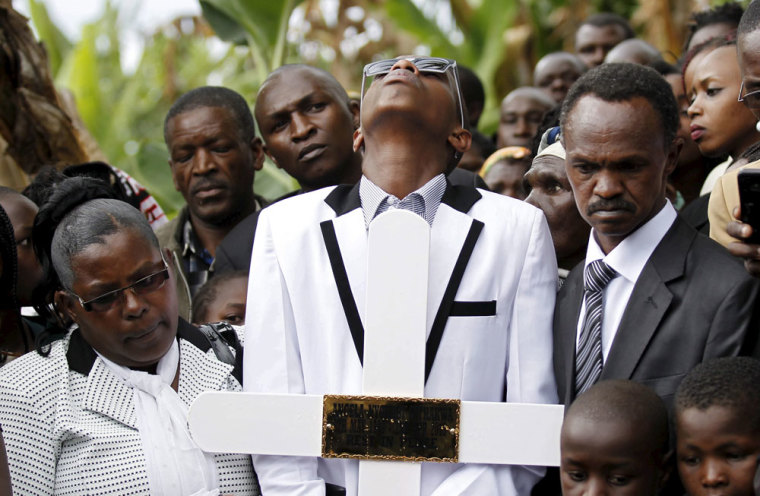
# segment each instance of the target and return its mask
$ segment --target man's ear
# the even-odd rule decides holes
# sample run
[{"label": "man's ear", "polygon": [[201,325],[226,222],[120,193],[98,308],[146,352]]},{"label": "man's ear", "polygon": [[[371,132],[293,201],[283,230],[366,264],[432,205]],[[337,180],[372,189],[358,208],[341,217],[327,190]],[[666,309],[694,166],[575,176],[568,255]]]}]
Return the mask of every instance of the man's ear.
[{"label": "man's ear", "polygon": [[66,292],[62,290],[57,290],[54,294],[53,298],[55,306],[59,312],[63,314],[70,321],[76,322],[74,308],[74,300],[72,296]]},{"label": "man's ear", "polygon": [[354,152],[361,150],[363,150],[364,144],[364,138],[363,133],[361,128],[357,128],[353,134],[353,148]]},{"label": "man's ear", "polygon": [[360,125],[360,103],[354,100],[349,100],[349,109],[352,115],[353,125],[355,130],[359,129]]},{"label": "man's ear", "polygon": [[453,147],[456,152],[460,154],[464,154],[471,147],[472,137],[471,132],[458,126],[447,138],[449,144]]},{"label": "man's ear", "polygon": [[174,260],[174,254],[172,250],[168,248],[162,248],[161,251],[165,261],[168,267],[171,280],[175,280],[176,270],[175,271],[176,266]]},{"label": "man's ear", "polygon": [[264,149],[264,145],[259,137],[254,137],[250,143],[250,147],[253,155],[254,161],[254,170],[261,170],[263,166],[264,156],[265,156]]},{"label": "man's ear", "polygon": [[167,161],[170,167],[172,178],[173,183],[176,191],[180,192],[180,188],[175,174],[175,165],[172,159],[170,157]]},{"label": "man's ear", "polygon": [[677,165],[679,155],[683,147],[683,138],[677,137],[673,139],[667,152],[667,161],[665,165],[665,178],[669,177],[675,169]]}]

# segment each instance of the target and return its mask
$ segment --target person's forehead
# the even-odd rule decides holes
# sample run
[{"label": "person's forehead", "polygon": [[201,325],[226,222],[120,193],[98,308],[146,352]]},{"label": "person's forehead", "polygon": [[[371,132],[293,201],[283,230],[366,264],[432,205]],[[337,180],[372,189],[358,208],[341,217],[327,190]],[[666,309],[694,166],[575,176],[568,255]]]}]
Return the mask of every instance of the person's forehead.
[{"label": "person's forehead", "polygon": [[718,47],[706,54],[699,62],[696,66],[693,76],[699,78],[710,76],[720,76],[726,78],[738,76],[739,70],[736,51],[734,46]]},{"label": "person's forehead", "polygon": [[[604,419],[593,419],[580,415],[568,415],[565,419],[561,431],[562,451],[578,448],[582,449],[589,448],[590,459],[601,465],[641,462],[642,454],[652,452],[657,449],[657,440],[641,433],[640,426],[635,425],[630,419],[619,417],[611,417]],[[646,418],[641,420],[646,423]]]},{"label": "person's forehead", "polygon": [[[96,286],[114,284],[120,280],[133,279],[139,276],[144,276],[143,271],[157,269],[162,260],[160,250],[137,228],[120,226],[118,231],[98,237],[100,242],[92,243],[86,246],[71,256],[71,264],[75,269],[74,286]],[[117,255],[127,249],[132,256],[127,264],[113,264],[113,258]],[[108,262],[103,266],[103,261]]]},{"label": "person's forehead", "polygon": [[[571,138],[580,133],[595,138],[595,141],[602,140],[608,140],[607,148],[611,149],[625,147],[629,144],[643,140],[654,143],[662,140],[664,135],[662,124],[657,113],[651,104],[646,98],[638,96],[622,101],[606,101],[593,94],[586,94],[581,97],[572,108],[565,119],[566,123],[564,130],[565,147],[569,156],[573,152],[568,145],[570,141],[576,148],[591,148]],[[603,153],[606,151],[597,149],[595,153]]]},{"label": "person's forehead", "polygon": [[0,205],[6,212],[15,229],[22,227],[17,224],[32,221],[39,208],[31,200],[20,194],[9,194],[0,196]]},{"label": "person's forehead", "polygon": [[710,24],[701,28],[694,32],[687,48],[687,50],[697,46],[713,38],[720,37],[736,31],[737,26],[733,24],[724,22],[722,23],[718,23]]},{"label": "person's forehead", "polygon": [[602,26],[597,26],[589,24],[585,24],[580,27],[576,33],[576,46],[581,47],[585,45],[607,44],[611,43],[616,44],[624,38],[623,28],[616,24],[610,24]]},{"label": "person's forehead", "polygon": [[257,96],[256,111],[257,116],[264,116],[283,111],[298,104],[302,100],[310,95],[314,95],[334,101],[339,101],[338,83],[326,75],[311,68],[296,68],[278,74],[265,83]]},{"label": "person's forehead", "polygon": [[570,55],[558,55],[554,56],[550,56],[542,59],[536,67],[536,75],[539,79],[543,76],[551,75],[569,71],[580,72],[578,67],[574,61],[572,60]]},{"label": "person's forehead", "polygon": [[565,168],[565,160],[559,157],[552,155],[542,155],[533,159],[532,165],[528,173],[538,175],[536,176],[559,177],[566,177]]},{"label": "person's forehead", "polygon": [[229,133],[237,133],[238,128],[236,116],[232,110],[226,107],[216,106],[202,106],[189,109],[174,116],[167,122],[168,136],[170,140],[175,133],[189,134],[191,135],[202,130],[214,129],[218,132]]},{"label": "person's forehead", "polygon": [[517,113],[540,112],[545,112],[550,108],[539,96],[529,93],[518,93],[520,94],[511,95],[507,97],[502,104],[501,109],[501,113]]}]

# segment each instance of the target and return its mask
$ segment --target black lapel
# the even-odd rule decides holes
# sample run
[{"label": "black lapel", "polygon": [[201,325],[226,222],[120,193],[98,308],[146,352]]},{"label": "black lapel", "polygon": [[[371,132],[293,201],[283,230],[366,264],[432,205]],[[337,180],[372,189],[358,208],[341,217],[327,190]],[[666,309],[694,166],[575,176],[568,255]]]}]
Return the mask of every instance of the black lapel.
[{"label": "black lapel", "polygon": [[633,373],[668,309],[673,298],[673,293],[666,287],[668,283],[683,276],[688,252],[698,232],[678,216],[674,223],[658,245],[645,265],[638,279],[622,317],[600,379],[629,379]]},{"label": "black lapel", "polygon": [[364,331],[363,327],[356,303],[351,290],[349,281],[335,232],[332,220],[327,220],[320,223],[323,238],[340,299],[360,362],[363,366]]},{"label": "black lapel", "polygon": [[[484,225],[481,221],[473,220],[470,230],[461,250],[435,318],[426,346],[426,370],[425,381],[428,378],[439,347],[452,304],[475,245]],[[364,329],[350,286],[332,221],[328,220],[321,222],[320,226],[330,262],[333,274],[355,347],[361,363],[363,364]],[[441,202],[462,213],[467,213],[482,196],[474,186],[453,185],[447,180],[447,186]],[[358,182],[355,186],[339,185],[325,198],[325,202],[333,209],[337,217],[361,207]]]},{"label": "black lapel", "polygon": [[580,262],[569,274],[557,297],[554,318],[554,352],[555,372],[560,401],[567,405],[575,398],[575,368],[577,327],[583,296],[583,278],[584,262]]},{"label": "black lapel", "polygon": [[340,216],[351,211],[361,207],[359,192],[359,181],[354,185],[338,185],[332,190],[324,200],[335,212],[336,216]]},{"label": "black lapel", "polygon": [[447,186],[443,196],[441,202],[462,213],[467,213],[478,200],[482,198],[481,194],[474,186],[452,185],[447,178]]},{"label": "black lapel", "polygon": [[97,357],[97,355],[91,346],[83,338],[78,328],[72,331],[67,352],[67,358],[69,369],[88,376]]},{"label": "black lapel", "polygon": [[426,345],[425,366],[425,382],[428,379],[440,344],[445,327],[449,317],[452,305],[466,268],[471,256],[478,238],[484,226],[483,222],[474,219],[456,262],[435,317]]}]

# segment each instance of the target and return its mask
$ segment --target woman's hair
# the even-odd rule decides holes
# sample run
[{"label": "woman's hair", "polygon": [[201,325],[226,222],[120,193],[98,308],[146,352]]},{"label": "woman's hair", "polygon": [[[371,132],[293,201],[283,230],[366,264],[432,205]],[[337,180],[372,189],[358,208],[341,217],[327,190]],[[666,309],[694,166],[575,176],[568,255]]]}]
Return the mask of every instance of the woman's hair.
[{"label": "woman's hair", "polygon": [[[148,223],[140,212],[132,207],[112,199],[114,195],[113,190],[105,183],[96,179],[82,177],[66,178],[55,184],[53,190],[48,192],[46,201],[42,204],[34,222],[32,237],[33,246],[43,270],[44,304],[36,309],[47,321],[46,331],[38,336],[36,342],[37,351],[44,356],[50,351],[47,345],[65,335],[67,326],[60,318],[52,304],[55,292],[63,287],[59,274],[54,268],[53,259],[53,241],[59,226],[65,221],[65,225],[72,226],[74,218],[86,223],[82,215],[68,216],[94,200],[115,202],[132,209],[143,222]],[[59,235],[58,258],[63,257],[64,253],[74,254],[90,244],[84,240],[75,239],[79,233],[86,233],[87,229],[83,228],[77,231],[72,229]],[[61,266],[66,282],[70,285],[73,278],[70,269],[70,263],[63,262]],[[100,204],[99,216],[104,217],[109,216],[106,204]],[[93,229],[103,224],[92,221]],[[91,207],[85,210],[93,213]]]},{"label": "woman's hair", "polygon": [[140,211],[121,200],[100,198],[87,201],[67,212],[61,219],[55,230],[51,241],[50,254],[53,267],[63,288],[71,290],[75,277],[71,262],[73,257],[92,244],[105,244],[104,237],[128,229],[136,230],[157,248],[159,248],[158,240],[147,221]]},{"label": "woman's hair", "polygon": [[[15,312],[16,328],[24,345],[24,352],[28,351],[30,344],[24,331],[19,310],[19,304],[17,296],[17,289],[18,267],[14,229],[12,224],[4,209],[0,205],[0,255],[2,258],[2,269],[0,272],[0,310],[10,310]],[[6,358],[6,354],[0,354],[0,363],[4,362]]]},{"label": "woman's hair", "polygon": [[0,275],[0,309],[5,309],[18,308],[18,302],[16,290],[18,267],[14,229],[12,224],[4,209],[0,205],[0,255],[2,258],[2,269]]}]

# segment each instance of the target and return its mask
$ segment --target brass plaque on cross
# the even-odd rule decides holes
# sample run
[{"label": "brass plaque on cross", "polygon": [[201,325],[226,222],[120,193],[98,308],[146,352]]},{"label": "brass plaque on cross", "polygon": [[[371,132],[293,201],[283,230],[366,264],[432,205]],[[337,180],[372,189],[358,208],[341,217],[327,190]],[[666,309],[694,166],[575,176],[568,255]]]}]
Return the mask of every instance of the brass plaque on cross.
[{"label": "brass plaque on cross", "polygon": [[325,395],[323,410],[322,458],[349,458],[379,460],[444,462],[458,462],[458,453],[460,416],[460,401],[447,399],[401,398],[366,396]]}]

